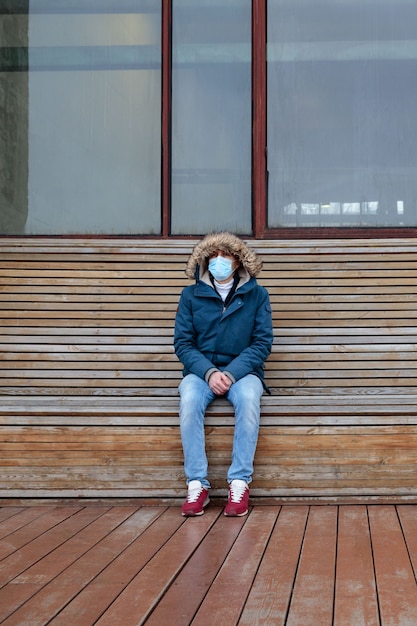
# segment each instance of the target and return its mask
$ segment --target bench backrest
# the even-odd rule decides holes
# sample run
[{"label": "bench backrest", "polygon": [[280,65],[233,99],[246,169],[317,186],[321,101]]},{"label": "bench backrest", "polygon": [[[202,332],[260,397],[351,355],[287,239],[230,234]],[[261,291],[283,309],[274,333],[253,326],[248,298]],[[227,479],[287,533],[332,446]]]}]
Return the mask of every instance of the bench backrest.
[{"label": "bench backrest", "polygon": [[[128,240],[10,239],[0,241],[0,395],[45,395],[175,396],[182,369],[172,348],[174,318],[180,291],[189,282],[184,273],[185,263],[195,241]],[[417,381],[416,337],[417,297],[417,245],[415,240],[263,241],[248,241],[263,257],[264,267],[258,281],[269,289],[272,304],[275,333],[273,352],[267,364],[266,378],[274,394],[414,393]]]}]

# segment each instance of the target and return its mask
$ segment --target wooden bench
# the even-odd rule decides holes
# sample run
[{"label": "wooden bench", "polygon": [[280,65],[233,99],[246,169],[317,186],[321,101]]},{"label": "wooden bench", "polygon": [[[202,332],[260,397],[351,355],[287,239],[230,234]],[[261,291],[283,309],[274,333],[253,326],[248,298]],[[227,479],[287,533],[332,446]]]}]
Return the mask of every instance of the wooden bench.
[{"label": "wooden bench", "polygon": [[[39,239],[8,238],[0,241],[0,497],[124,497],[163,498],[182,497],[185,491],[178,421],[178,385],[182,372],[172,347],[175,312],[181,288],[189,283],[183,271],[194,241]],[[273,395],[263,397],[262,420],[251,496],[296,500],[417,500],[417,355],[417,243],[413,240],[261,241],[248,242],[264,257],[264,268],[258,280],[269,289],[272,301],[275,339],[266,374]],[[233,432],[233,414],[226,400],[215,401],[207,415],[207,444],[214,495],[223,495]]]}]

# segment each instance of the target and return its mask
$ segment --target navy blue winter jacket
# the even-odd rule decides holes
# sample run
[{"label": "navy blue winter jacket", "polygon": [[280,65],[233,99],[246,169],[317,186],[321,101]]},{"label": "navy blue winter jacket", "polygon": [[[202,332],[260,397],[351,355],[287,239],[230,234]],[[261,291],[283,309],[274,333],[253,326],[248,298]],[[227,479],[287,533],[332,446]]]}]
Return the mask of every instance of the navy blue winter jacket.
[{"label": "navy blue winter jacket", "polygon": [[176,317],[174,340],[175,353],[184,366],[183,375],[192,373],[204,379],[209,370],[215,368],[230,373],[233,380],[238,380],[248,374],[255,374],[264,380],[264,363],[270,353],[273,339],[271,308],[267,290],[257,283],[256,277],[246,275],[246,282],[238,286],[231,301],[225,309],[220,296],[211,285],[201,280],[183,289]]}]

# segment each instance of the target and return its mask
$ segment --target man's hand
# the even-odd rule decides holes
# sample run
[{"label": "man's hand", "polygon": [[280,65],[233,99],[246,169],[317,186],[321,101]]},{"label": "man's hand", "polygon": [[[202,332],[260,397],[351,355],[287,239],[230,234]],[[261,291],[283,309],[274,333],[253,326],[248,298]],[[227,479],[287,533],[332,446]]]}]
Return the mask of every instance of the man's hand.
[{"label": "man's hand", "polygon": [[210,388],[216,395],[220,396],[226,394],[229,390],[232,384],[231,379],[226,375],[220,371],[216,371],[211,374],[208,383]]}]

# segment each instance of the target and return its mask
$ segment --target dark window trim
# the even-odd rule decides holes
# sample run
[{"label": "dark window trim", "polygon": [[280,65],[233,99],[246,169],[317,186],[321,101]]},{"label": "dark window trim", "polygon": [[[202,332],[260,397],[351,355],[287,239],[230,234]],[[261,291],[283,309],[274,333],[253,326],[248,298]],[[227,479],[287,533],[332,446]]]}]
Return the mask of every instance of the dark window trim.
[{"label": "dark window trim", "polygon": [[171,185],[171,90],[172,68],[172,0],[162,0],[162,30],[161,45],[162,61],[161,66],[162,96],[161,113],[162,117],[161,130],[161,237],[168,237],[170,232]]},{"label": "dark window trim", "polygon": [[267,162],[266,158],[267,142],[266,111],[266,92],[267,88],[266,77],[266,0],[253,0],[252,5],[252,136],[252,196],[253,230],[256,238],[261,238],[265,232],[267,221],[267,213],[266,209],[267,203]]},{"label": "dark window trim", "polygon": [[353,227],[291,227],[265,230],[257,239],[284,239],[288,240],[305,239],[375,239],[417,238],[417,227],[385,227],[375,228]]}]

